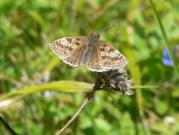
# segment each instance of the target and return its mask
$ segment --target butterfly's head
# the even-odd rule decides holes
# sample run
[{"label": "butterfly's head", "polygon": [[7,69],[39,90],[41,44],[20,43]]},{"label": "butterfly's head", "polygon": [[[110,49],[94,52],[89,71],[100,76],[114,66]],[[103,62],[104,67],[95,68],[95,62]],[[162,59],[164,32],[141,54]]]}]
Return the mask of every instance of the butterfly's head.
[{"label": "butterfly's head", "polygon": [[101,33],[96,32],[92,32],[91,35],[93,38],[98,38],[99,40],[100,34]]},{"label": "butterfly's head", "polygon": [[89,41],[92,42],[97,43],[98,42],[100,37],[100,33],[96,32],[92,32],[89,37]]}]

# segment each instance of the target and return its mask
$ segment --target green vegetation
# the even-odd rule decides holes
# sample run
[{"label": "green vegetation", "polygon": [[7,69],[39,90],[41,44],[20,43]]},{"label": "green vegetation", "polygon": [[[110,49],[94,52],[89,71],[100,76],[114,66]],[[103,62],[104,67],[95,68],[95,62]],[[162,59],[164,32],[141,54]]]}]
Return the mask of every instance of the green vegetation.
[{"label": "green vegetation", "polygon": [[[149,0],[144,1],[140,0],[133,0],[129,1],[121,0],[65,0],[1,0],[0,3],[0,114],[18,135],[51,135],[56,133],[60,130],[79,107],[86,97],[86,93],[91,91],[96,78],[96,73],[89,71],[84,68],[77,68],[71,67],[62,62],[58,57],[54,55],[50,49],[48,44],[56,39],[67,36],[79,36],[84,35],[88,36],[93,31],[99,31],[114,24],[115,26],[101,33],[101,38],[111,44],[126,56],[129,62],[127,66],[130,78],[133,80],[134,95],[130,96],[125,96],[121,93],[100,91],[95,94],[95,99],[87,105],[85,109],[69,128],[66,129],[65,134],[74,135],[152,135],[179,135],[179,66],[177,57],[173,53],[172,47],[179,44],[179,0],[159,0],[155,1]],[[168,66],[162,63],[163,55],[163,49],[167,48],[171,59],[173,62],[173,66]],[[0,120],[0,135],[10,134],[7,129]]]}]

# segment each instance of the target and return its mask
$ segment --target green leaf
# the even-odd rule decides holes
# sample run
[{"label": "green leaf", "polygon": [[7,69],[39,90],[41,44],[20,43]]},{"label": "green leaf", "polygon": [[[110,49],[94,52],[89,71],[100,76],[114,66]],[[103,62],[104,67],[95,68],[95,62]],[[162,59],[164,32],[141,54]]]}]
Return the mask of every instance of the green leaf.
[{"label": "green leaf", "polygon": [[57,81],[55,82],[51,82],[46,84],[35,86],[29,86],[29,87],[17,90],[13,90],[13,91],[3,95],[0,98],[0,102],[1,102],[8,99],[14,98],[20,96],[27,96],[27,95],[39,92],[50,91],[54,91],[70,93],[87,92],[91,92],[93,87],[93,84],[86,83],[82,82],[72,81]]}]

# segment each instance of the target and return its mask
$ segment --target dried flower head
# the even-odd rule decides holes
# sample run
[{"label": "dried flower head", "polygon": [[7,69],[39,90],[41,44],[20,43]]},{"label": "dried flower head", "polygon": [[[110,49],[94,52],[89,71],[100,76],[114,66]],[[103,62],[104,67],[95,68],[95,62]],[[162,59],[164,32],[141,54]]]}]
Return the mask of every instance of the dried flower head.
[{"label": "dried flower head", "polygon": [[132,82],[129,78],[128,80],[128,75],[126,70],[124,68],[122,71],[116,70],[112,70],[105,72],[99,73],[99,75],[97,79],[96,86],[100,89],[105,89],[109,90],[122,92],[123,94],[129,96],[133,94],[133,92],[134,91],[130,90],[130,87]]}]

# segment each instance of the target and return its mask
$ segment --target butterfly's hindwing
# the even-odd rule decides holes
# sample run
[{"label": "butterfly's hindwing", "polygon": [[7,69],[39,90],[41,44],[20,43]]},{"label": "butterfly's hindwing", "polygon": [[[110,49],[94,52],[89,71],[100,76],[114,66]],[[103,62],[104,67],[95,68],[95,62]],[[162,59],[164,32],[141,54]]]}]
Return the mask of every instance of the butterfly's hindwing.
[{"label": "butterfly's hindwing", "polygon": [[100,61],[102,68],[104,68],[106,70],[115,69],[119,69],[124,67],[128,62],[126,58],[116,49],[111,46],[107,43],[103,41],[100,41],[99,46],[99,50],[98,48],[101,58],[101,63]]},{"label": "butterfly's hindwing", "polygon": [[98,45],[97,46],[97,51],[93,53],[90,63],[87,66],[87,68],[93,71],[100,72],[102,72],[114,69],[122,69],[127,63],[127,59],[116,49],[111,46],[107,43],[103,41],[100,41]]}]

